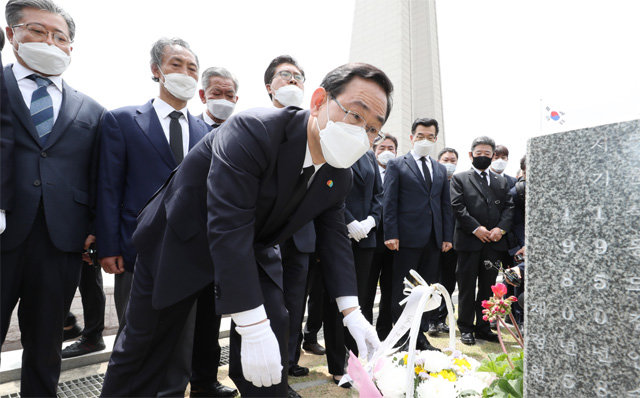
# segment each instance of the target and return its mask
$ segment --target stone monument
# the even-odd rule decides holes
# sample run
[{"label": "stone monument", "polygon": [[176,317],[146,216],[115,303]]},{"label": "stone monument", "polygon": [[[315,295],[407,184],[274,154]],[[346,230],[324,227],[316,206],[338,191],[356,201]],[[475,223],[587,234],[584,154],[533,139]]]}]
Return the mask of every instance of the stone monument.
[{"label": "stone monument", "polygon": [[640,397],[640,120],[635,120],[533,138],[529,141],[527,154],[526,231],[527,264],[526,275],[525,362],[524,391],[527,398],[560,397]]}]

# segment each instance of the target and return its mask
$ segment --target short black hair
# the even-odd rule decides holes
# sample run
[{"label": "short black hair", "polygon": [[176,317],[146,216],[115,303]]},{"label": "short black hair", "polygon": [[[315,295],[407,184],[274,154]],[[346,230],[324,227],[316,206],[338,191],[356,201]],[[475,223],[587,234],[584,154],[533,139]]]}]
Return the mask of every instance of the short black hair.
[{"label": "short black hair", "polygon": [[495,152],[496,144],[495,146],[495,141],[491,138],[487,136],[476,137],[472,142],[471,149],[472,152],[474,150],[476,146],[481,145],[489,145],[492,149],[493,152]]},{"label": "short black hair", "polygon": [[[264,76],[264,81],[265,85],[270,84],[273,79],[275,75],[275,71],[278,66],[286,63],[291,64],[301,71],[302,76],[306,78],[305,73],[303,69],[297,62],[294,58],[289,55],[280,55],[272,60],[269,65],[265,71]],[[272,98],[272,94],[269,93],[269,97]]]},{"label": "short black hair", "polygon": [[5,43],[5,37],[4,32],[1,28],[0,31],[0,52],[3,48]]},{"label": "short black hair", "polygon": [[509,155],[509,151],[507,147],[503,145],[497,145],[495,148],[494,155],[503,156],[503,155],[508,157]]},{"label": "short black hair", "polygon": [[388,118],[392,108],[392,103],[393,83],[383,71],[372,65],[364,63],[349,63],[338,67],[328,73],[323,79],[320,86],[324,88],[331,96],[335,97],[341,94],[345,87],[353,78],[358,77],[367,80],[371,80],[380,86],[386,94],[387,100],[387,106],[385,118],[385,123]]},{"label": "short black hair", "polygon": [[520,161],[520,169],[524,171],[526,170],[526,155],[522,157]]},{"label": "short black hair", "polygon": [[436,136],[438,135],[439,131],[439,126],[437,120],[429,118],[417,118],[413,123],[412,125],[411,132],[412,135],[415,135],[415,132],[418,126],[422,126],[427,127],[434,126],[435,128],[435,132]]},{"label": "short black hair", "polygon": [[387,139],[389,139],[393,142],[395,146],[397,152],[398,146],[398,142],[397,138],[390,134],[384,133],[382,138],[377,138],[373,145],[373,149],[375,152],[376,147],[382,142]]},{"label": "short black hair", "polygon": [[447,153],[451,153],[455,154],[456,158],[459,159],[459,157],[458,153],[455,149],[448,147],[444,147],[439,153],[437,157],[437,161],[438,159],[439,161],[443,154]]}]

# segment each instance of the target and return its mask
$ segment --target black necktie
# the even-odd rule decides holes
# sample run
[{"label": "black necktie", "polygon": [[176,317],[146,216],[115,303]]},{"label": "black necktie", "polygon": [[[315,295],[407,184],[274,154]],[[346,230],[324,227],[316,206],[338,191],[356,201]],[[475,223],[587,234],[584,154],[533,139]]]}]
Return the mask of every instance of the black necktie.
[{"label": "black necktie", "polygon": [[182,129],[180,124],[179,119],[183,114],[177,111],[173,111],[168,115],[171,119],[170,124],[170,137],[169,141],[171,150],[178,165],[182,162],[184,155],[183,148],[182,133]]},{"label": "black necktie", "polygon": [[484,171],[482,171],[479,176],[480,178],[480,185],[483,192],[488,199],[490,195],[489,188],[489,186],[486,178],[488,174]]},{"label": "black necktie", "polygon": [[299,178],[289,199],[280,210],[281,214],[282,214],[281,221],[283,223],[287,220],[294,211],[301,201],[305,194],[307,190],[308,183],[310,179],[314,173],[315,169],[313,165],[302,169],[304,170],[299,176]]},{"label": "black necktie", "polygon": [[431,176],[426,161],[426,157],[422,157],[420,158],[422,165],[422,169],[425,182],[429,191],[431,190],[432,182]]}]

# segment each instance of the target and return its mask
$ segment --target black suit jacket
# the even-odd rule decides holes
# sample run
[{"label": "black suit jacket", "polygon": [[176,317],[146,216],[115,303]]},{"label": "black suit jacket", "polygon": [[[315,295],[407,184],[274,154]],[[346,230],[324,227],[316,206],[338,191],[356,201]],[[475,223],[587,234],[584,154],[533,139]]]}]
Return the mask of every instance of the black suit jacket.
[{"label": "black suit jacket", "polygon": [[471,169],[465,172],[454,174],[451,180],[451,201],[456,222],[454,238],[454,249],[461,251],[473,251],[482,250],[485,245],[497,251],[504,251],[508,250],[507,240],[503,237],[499,242],[486,244],[479,240],[472,232],[477,228],[483,226],[490,230],[496,227],[508,232],[511,230],[514,205],[510,195],[507,180],[502,176],[489,172],[491,182],[487,196],[483,191],[480,184],[480,178],[474,170]]},{"label": "black suit jacket", "polygon": [[225,314],[249,310],[264,303],[258,277],[260,268],[282,289],[282,270],[280,255],[274,246],[282,242],[309,221],[314,220],[318,239],[319,254],[326,277],[333,282],[327,286],[332,297],[357,295],[352,252],[344,222],[344,200],[353,182],[350,169],[336,169],[325,163],[315,174],[301,201],[288,212],[283,212],[299,180],[305,153],[309,112],[291,108],[280,109],[254,109],[234,115],[221,126],[210,133],[189,153],[175,173],[140,214],[134,240],[138,254],[138,262],[153,268],[153,304],[155,308],[163,308],[191,295],[211,282],[215,282],[216,311]]},{"label": "black suit jacket", "polygon": [[14,145],[14,134],[11,122],[11,110],[6,85],[3,78],[4,74],[2,64],[1,55],[0,57],[0,210],[10,211],[13,205],[13,197],[14,189],[13,185],[14,161],[13,157]]},{"label": "black suit jacket", "polygon": [[451,214],[451,204],[446,171],[444,166],[429,157],[433,171],[432,186],[429,190],[415,160],[410,152],[403,156],[390,160],[387,166],[385,175],[383,207],[384,215],[384,230],[385,240],[398,239],[401,247],[416,248],[422,248],[428,243],[432,233],[434,233],[436,242],[440,248],[443,241],[451,242],[453,234],[453,220]]},{"label": "black suit jacket", "polygon": [[81,252],[87,235],[93,232],[92,222],[95,209],[95,192],[99,122],[105,110],[97,102],[63,82],[63,98],[58,116],[46,143],[42,146],[28,108],[23,99],[10,64],[4,70],[4,79],[11,102],[11,121],[15,136],[14,159],[14,190],[15,198],[11,213],[7,213],[7,229],[1,237],[2,250],[12,250],[27,238],[41,201],[43,205],[49,235],[53,243],[59,250],[67,252]]},{"label": "black suit jacket", "polygon": [[[373,217],[377,226],[381,224],[382,206],[382,186],[374,153],[368,150],[351,168],[353,172],[353,186],[346,199],[345,218],[346,225],[355,220],[360,221],[366,219],[369,215]],[[354,243],[359,247],[364,248],[376,248],[376,229],[371,230],[366,238]]]}]

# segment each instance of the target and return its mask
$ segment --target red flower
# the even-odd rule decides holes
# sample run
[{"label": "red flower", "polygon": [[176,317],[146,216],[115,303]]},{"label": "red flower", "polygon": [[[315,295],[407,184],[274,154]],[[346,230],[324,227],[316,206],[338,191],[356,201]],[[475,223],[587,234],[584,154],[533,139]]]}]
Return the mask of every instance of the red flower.
[{"label": "red flower", "polygon": [[500,283],[497,284],[490,287],[495,296],[499,298],[503,297],[507,292],[507,288],[504,284]]},{"label": "red flower", "polygon": [[493,305],[490,301],[486,300],[483,300],[481,304],[482,307],[486,309],[490,309]]},{"label": "red flower", "polygon": [[515,296],[511,296],[509,299],[513,302],[517,302],[518,301],[516,297]]}]

